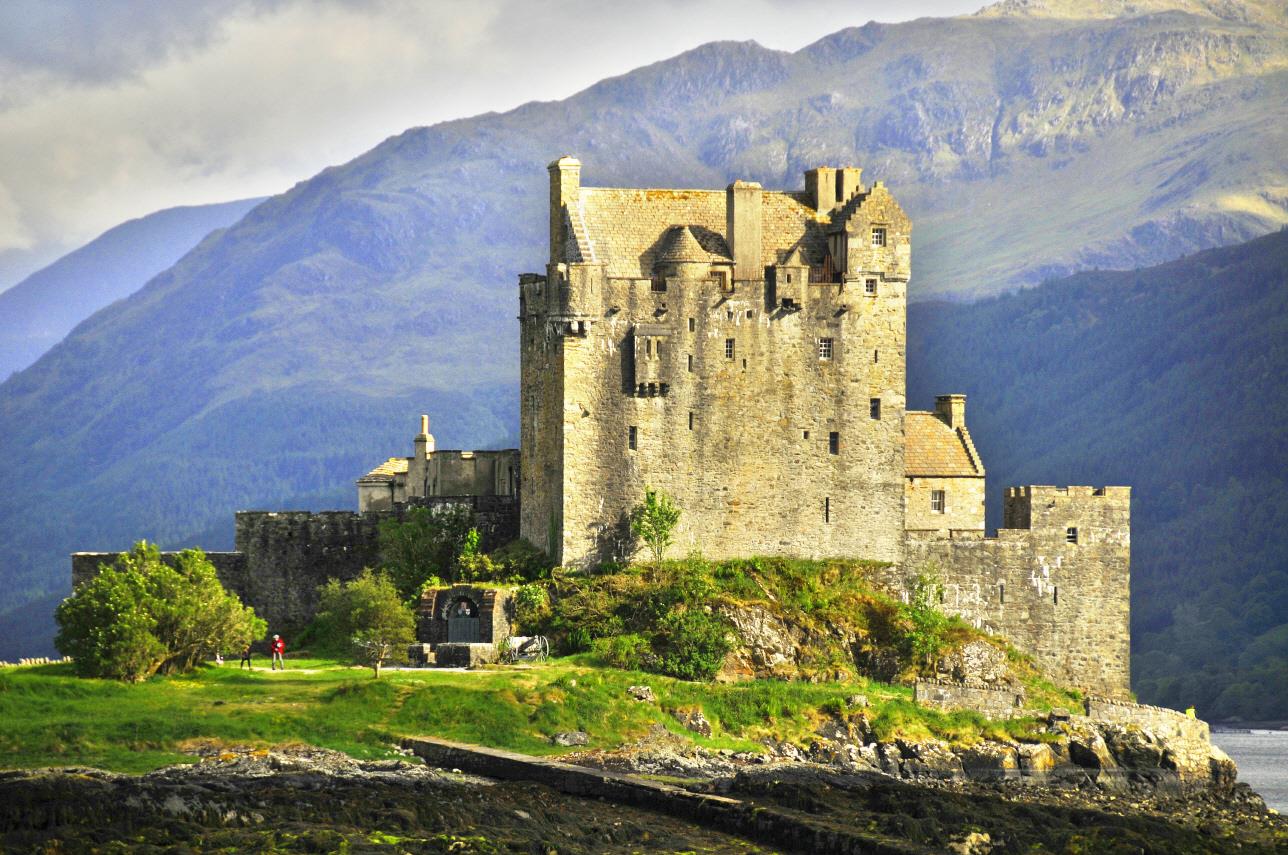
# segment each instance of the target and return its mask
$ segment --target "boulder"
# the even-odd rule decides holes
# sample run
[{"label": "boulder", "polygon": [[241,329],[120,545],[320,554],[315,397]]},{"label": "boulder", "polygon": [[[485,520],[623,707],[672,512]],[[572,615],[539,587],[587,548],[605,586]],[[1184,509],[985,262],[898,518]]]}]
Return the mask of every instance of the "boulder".
[{"label": "boulder", "polygon": [[674,718],[688,730],[701,736],[708,737],[712,736],[712,726],[700,709],[692,709],[688,710],[676,710],[673,714]]},{"label": "boulder", "polygon": [[627,693],[638,702],[655,702],[656,698],[652,688],[646,685],[635,685],[627,688]]},{"label": "boulder", "polygon": [[587,745],[589,741],[589,736],[586,732],[580,731],[564,732],[556,733],[552,738],[552,742],[556,745],[565,747],[582,746]]}]

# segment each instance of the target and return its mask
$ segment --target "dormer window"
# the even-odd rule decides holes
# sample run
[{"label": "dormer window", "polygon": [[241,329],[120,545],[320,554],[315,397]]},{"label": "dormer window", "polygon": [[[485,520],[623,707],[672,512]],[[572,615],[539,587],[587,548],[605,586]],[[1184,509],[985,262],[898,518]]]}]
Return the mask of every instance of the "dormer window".
[{"label": "dormer window", "polygon": [[872,227],[871,238],[871,244],[873,248],[881,247],[885,247],[887,243],[887,231],[884,226]]}]

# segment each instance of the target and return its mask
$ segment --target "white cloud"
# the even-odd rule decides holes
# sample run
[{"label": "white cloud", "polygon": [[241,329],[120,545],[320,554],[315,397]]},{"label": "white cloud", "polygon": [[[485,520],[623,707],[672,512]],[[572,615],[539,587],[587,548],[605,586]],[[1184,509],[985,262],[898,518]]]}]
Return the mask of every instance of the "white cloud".
[{"label": "white cloud", "polygon": [[[0,253],[30,244],[73,247],[125,219],[177,204],[194,204],[271,193],[359,153],[407,127],[516,106],[528,100],[561,98],[602,79],[716,39],[754,39],[770,47],[793,50],[842,27],[860,24],[892,7],[869,0],[691,0],[656,0],[623,4],[591,0],[479,0],[469,3],[398,0],[227,0],[213,4],[44,4],[0,5],[0,57],[5,86],[0,101],[0,194]],[[925,0],[898,5],[900,16],[964,13],[977,4],[951,0]],[[35,9],[18,27],[13,19]]]}]

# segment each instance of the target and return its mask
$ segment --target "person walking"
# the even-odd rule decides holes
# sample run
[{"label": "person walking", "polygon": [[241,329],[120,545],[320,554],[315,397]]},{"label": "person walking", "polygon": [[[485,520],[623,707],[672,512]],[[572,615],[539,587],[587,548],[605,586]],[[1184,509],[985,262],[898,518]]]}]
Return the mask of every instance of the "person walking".
[{"label": "person walking", "polygon": [[241,653],[241,659],[239,665],[239,671],[243,666],[250,670],[254,670],[251,661],[252,651],[251,646],[248,642]]},{"label": "person walking", "polygon": [[281,670],[285,670],[284,658],[285,642],[279,635],[274,634],[270,648],[272,653],[271,670],[276,670],[280,664]]}]

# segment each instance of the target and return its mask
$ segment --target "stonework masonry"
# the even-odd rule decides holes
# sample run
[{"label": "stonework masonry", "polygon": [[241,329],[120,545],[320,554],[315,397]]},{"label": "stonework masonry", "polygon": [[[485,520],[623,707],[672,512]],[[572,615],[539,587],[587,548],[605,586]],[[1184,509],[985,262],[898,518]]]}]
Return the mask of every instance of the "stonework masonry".
[{"label": "stonework masonry", "polygon": [[[404,504],[394,510],[359,513],[348,511],[308,512],[245,511],[236,513],[235,551],[207,553],[223,585],[238,595],[275,629],[294,631],[308,623],[317,611],[317,588],[333,578],[346,582],[380,563],[378,535],[381,521],[403,518],[414,504]],[[517,538],[518,515],[514,497],[456,497],[421,500],[418,505],[437,509],[463,506],[471,511],[484,549],[494,549]],[[78,586],[97,574],[100,564],[112,562],[119,553],[81,553],[72,555],[73,586]]]}]

